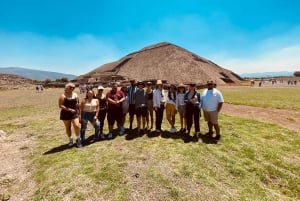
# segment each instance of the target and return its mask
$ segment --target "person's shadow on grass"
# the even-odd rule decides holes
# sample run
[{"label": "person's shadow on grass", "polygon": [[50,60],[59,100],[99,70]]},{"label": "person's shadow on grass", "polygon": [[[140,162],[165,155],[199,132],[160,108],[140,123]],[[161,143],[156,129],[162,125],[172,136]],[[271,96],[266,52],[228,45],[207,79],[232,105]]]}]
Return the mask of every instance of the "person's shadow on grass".
[{"label": "person's shadow on grass", "polygon": [[207,134],[204,135],[200,133],[198,136],[200,140],[201,139],[203,143],[210,144],[217,144],[218,143],[211,135]]},{"label": "person's shadow on grass", "polygon": [[43,155],[47,155],[57,153],[65,150],[68,149],[72,148],[72,147],[76,145],[70,146],[68,144],[64,144],[59,146],[58,146],[51,149],[43,153]]}]

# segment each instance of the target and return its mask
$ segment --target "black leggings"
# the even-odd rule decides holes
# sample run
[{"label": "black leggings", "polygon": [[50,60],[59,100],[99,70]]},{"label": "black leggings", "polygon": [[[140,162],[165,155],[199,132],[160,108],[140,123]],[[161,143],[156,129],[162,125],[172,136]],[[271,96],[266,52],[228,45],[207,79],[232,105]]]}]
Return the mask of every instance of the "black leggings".
[{"label": "black leggings", "polygon": [[190,131],[192,126],[194,120],[195,128],[195,132],[200,132],[200,109],[198,105],[188,104],[187,104],[186,108],[186,112],[185,114],[187,126],[187,130]]}]

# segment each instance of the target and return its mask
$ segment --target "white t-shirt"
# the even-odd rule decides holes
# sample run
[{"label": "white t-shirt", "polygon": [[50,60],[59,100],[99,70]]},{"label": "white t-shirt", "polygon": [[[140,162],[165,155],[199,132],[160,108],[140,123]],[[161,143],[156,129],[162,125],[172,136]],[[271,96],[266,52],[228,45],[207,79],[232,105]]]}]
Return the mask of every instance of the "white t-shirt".
[{"label": "white t-shirt", "polygon": [[216,111],[218,109],[218,105],[220,102],[224,102],[223,96],[222,95],[220,91],[215,88],[211,89],[213,90],[207,90],[207,89],[203,91],[202,96],[202,109],[206,111]]}]

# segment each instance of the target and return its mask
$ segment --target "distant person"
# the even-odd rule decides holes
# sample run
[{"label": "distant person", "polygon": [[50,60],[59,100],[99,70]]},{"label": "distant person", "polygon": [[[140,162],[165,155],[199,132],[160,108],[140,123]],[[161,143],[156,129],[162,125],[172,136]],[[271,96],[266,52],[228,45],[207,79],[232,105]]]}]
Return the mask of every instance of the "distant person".
[{"label": "distant person", "polygon": [[108,104],[108,110],[107,117],[109,133],[108,134],[108,139],[112,139],[113,137],[113,131],[114,123],[117,122],[117,126],[119,130],[120,131],[121,131],[123,111],[122,113],[122,103],[125,99],[124,93],[120,90],[118,90],[118,86],[117,83],[112,83],[111,85],[111,89],[106,95],[107,102]]},{"label": "distant person", "polygon": [[207,89],[203,91],[202,98],[202,107],[204,114],[205,121],[207,121],[209,131],[208,131],[207,135],[212,136],[213,134],[213,128],[215,129],[216,133],[215,139],[217,140],[217,141],[221,139],[220,128],[218,122],[218,115],[221,110],[224,100],[221,92],[215,88],[213,87],[214,83],[213,81],[208,81],[207,84]]},{"label": "distant person", "polygon": [[200,93],[196,91],[196,84],[194,83],[190,83],[188,92],[185,95],[184,100],[186,104],[186,112],[185,114],[187,126],[187,130],[186,134],[189,135],[190,135],[191,128],[194,122],[195,132],[195,137],[200,131],[200,117],[201,113],[200,109],[201,105],[201,97]]},{"label": "distant person", "polygon": [[166,113],[167,119],[171,127],[169,132],[172,133],[176,133],[177,131],[175,127],[175,115],[177,114],[178,108],[178,104],[177,89],[175,85],[170,85],[168,92],[168,94],[166,98]]},{"label": "distant person", "polygon": [[129,107],[129,130],[132,130],[132,126],[134,118],[135,112],[135,106],[134,95],[137,89],[136,85],[136,81],[133,79],[131,80],[130,81],[130,86],[128,86],[128,91],[127,89],[128,93]]},{"label": "distant person", "polygon": [[186,88],[185,85],[181,84],[179,84],[179,86],[177,88],[178,105],[178,113],[179,113],[181,129],[180,130],[181,133],[185,133],[186,131],[186,120],[185,116],[186,110],[186,105],[184,101],[184,97],[186,92]]},{"label": "distant person", "polygon": [[[152,82],[147,82],[146,87],[146,91],[148,100],[147,102],[148,114],[146,119],[147,129],[152,130],[153,128],[154,121],[153,114],[154,109],[153,108],[153,93]],[[150,127],[149,125],[150,122]]]},{"label": "distant person", "polygon": [[134,95],[135,103],[135,107],[137,122],[137,133],[140,134],[141,134],[141,130],[140,132],[141,126],[141,122],[142,124],[143,133],[147,132],[146,131],[146,119],[148,111],[147,104],[148,100],[146,91],[144,90],[145,84],[141,81],[137,83],[137,87],[138,87]]},{"label": "distant person", "polygon": [[87,127],[88,122],[90,122],[94,127],[95,131],[94,136],[94,140],[99,140],[100,123],[98,119],[99,109],[99,102],[95,95],[93,90],[91,89],[89,89],[86,94],[86,96],[82,101],[80,105],[81,117],[80,115],[81,124],[81,128],[80,132],[82,144],[83,143],[85,142],[85,135]]},{"label": "distant person", "polygon": [[161,80],[157,80],[156,84],[156,88],[153,93],[153,104],[156,117],[155,121],[156,131],[160,133],[162,131],[161,124],[162,126],[163,115],[163,111],[164,113],[166,99],[165,95],[163,91],[163,84]]},{"label": "distant person", "polygon": [[96,95],[97,98],[99,102],[99,110],[98,117],[97,117],[100,123],[100,127],[99,134],[100,139],[104,139],[105,138],[103,133],[104,123],[107,113],[107,102],[106,97],[103,93],[104,89],[104,87],[100,85],[99,87],[98,85],[98,91]]},{"label": "distant person", "polygon": [[74,132],[75,130],[77,148],[78,147],[82,147],[82,145],[79,130],[79,99],[77,95],[73,90],[75,89],[75,85],[73,83],[69,83],[65,85],[65,91],[60,97],[58,103],[61,110],[60,115],[60,119],[63,120],[65,127],[67,136],[69,137],[69,141],[68,145],[73,147],[73,140],[71,130],[71,124],[73,124]]},{"label": "distant person", "polygon": [[129,104],[128,93],[127,89],[128,90],[126,86],[122,86],[124,87],[121,87],[121,90],[124,94],[125,99],[124,100],[122,103],[122,123],[121,128],[119,134],[119,135],[123,135],[124,134],[126,130],[125,125],[126,117],[129,110]]}]

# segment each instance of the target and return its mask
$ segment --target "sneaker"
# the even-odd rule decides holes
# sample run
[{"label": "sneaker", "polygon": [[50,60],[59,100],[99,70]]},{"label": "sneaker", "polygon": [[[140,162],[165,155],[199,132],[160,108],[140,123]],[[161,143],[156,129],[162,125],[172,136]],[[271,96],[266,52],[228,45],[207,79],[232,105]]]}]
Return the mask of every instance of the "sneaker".
[{"label": "sneaker", "polygon": [[119,136],[121,136],[125,133],[125,129],[123,128],[124,129],[121,128],[119,132]]},{"label": "sneaker", "polygon": [[213,133],[214,132],[210,131],[206,133],[205,136],[209,136],[212,137]]},{"label": "sneaker", "polygon": [[154,130],[159,133],[162,131],[158,129]]},{"label": "sneaker", "polygon": [[221,135],[219,134],[215,136],[215,140],[217,141],[221,140]]},{"label": "sneaker", "polygon": [[108,139],[112,139],[113,137],[112,133],[109,133],[108,135]]},{"label": "sneaker", "polygon": [[103,139],[101,140],[105,139],[105,136],[103,134],[100,134],[100,139]]},{"label": "sneaker", "polygon": [[68,146],[71,147],[73,146],[73,139],[71,137],[69,140]]},{"label": "sneaker", "polygon": [[78,148],[82,147],[81,139],[79,137],[78,139],[77,137],[76,142]]}]

